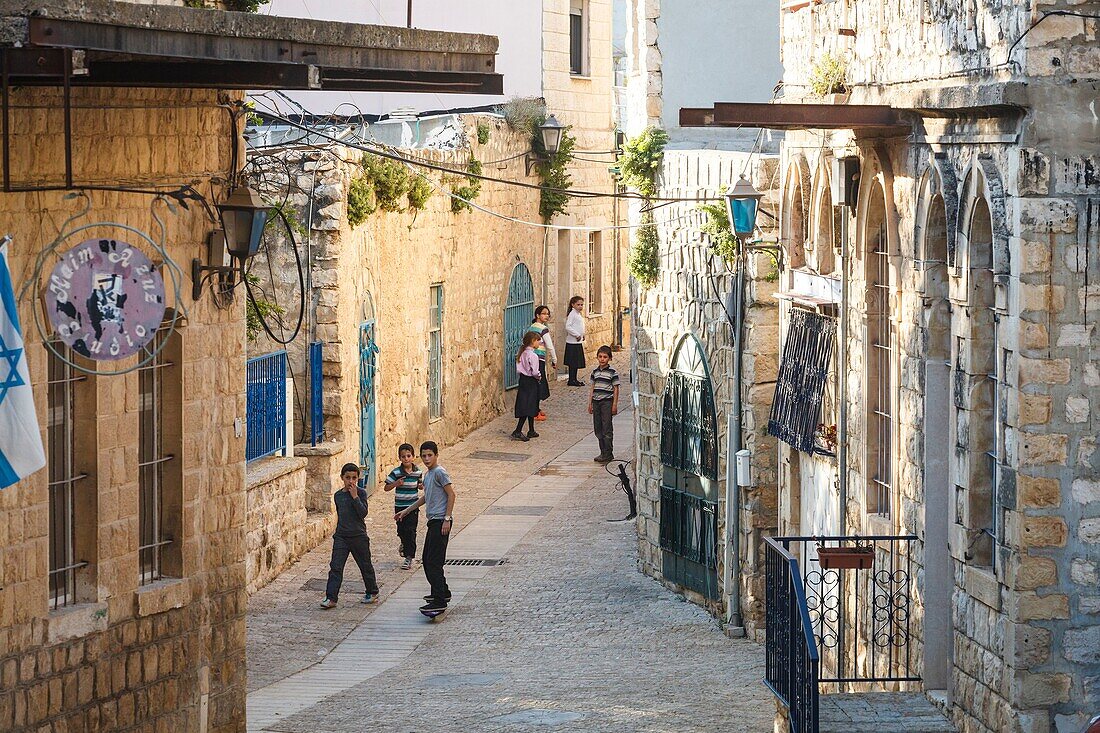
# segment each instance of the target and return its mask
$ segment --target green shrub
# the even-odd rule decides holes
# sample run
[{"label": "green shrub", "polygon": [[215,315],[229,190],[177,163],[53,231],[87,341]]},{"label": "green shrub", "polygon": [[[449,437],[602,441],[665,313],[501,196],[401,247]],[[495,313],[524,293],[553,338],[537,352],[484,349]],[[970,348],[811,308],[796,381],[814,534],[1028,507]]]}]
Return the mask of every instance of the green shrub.
[{"label": "green shrub", "polygon": [[710,237],[710,249],[717,255],[731,263],[736,259],[737,249],[737,240],[731,229],[727,210],[724,206],[709,204],[699,205],[700,210],[707,214],[707,222],[701,227],[701,231]]},{"label": "green shrub", "polygon": [[489,123],[484,120],[478,120],[476,130],[477,140],[480,146],[488,143],[490,138],[491,130]]},{"label": "green shrub", "polygon": [[407,195],[408,208],[417,213],[424,208],[428,200],[434,195],[435,191],[434,187],[428,179],[418,175],[413,176]]},{"label": "green shrub", "polygon": [[634,243],[629,254],[628,265],[632,276],[644,287],[651,287],[656,284],[659,273],[659,240],[656,226],[651,213],[644,214],[644,224],[636,230]]},{"label": "green shrub", "polygon": [[848,89],[846,82],[847,64],[844,59],[827,51],[813,66],[811,70],[809,82],[811,92],[815,95],[821,97],[831,94],[846,93]]},{"label": "green shrub", "polygon": [[515,97],[497,109],[512,130],[530,135],[537,133],[537,128],[547,117],[546,105],[541,99]]},{"label": "green shrub", "polygon": [[639,135],[625,143],[619,159],[619,178],[624,185],[634,189],[647,198],[655,195],[657,190],[656,181],[657,172],[662,158],[664,149],[669,139],[668,134],[662,129],[655,127],[648,127]]},{"label": "green shrub", "polygon": [[374,187],[370,179],[364,175],[353,179],[349,186],[347,200],[348,220],[353,229],[363,223],[377,208]]},{"label": "green shrub", "polygon": [[394,212],[403,211],[403,202],[406,198],[411,184],[409,171],[407,167],[399,162],[375,156],[365,156],[362,164],[368,178],[372,181],[377,207],[385,211]]},{"label": "green shrub", "polygon": [[549,223],[554,215],[564,213],[571,197],[565,192],[572,186],[572,180],[567,170],[568,164],[572,161],[576,140],[570,133],[568,126],[563,132],[558,151],[553,155],[549,155],[543,143],[541,133],[538,127],[547,119],[542,115],[534,121],[531,134],[532,150],[543,160],[535,166],[542,188],[540,192],[540,214],[545,222]]},{"label": "green shrub", "polygon": [[[482,180],[472,176],[465,177],[466,184],[452,188],[452,193],[463,200],[456,198],[451,198],[451,209],[453,213],[458,213],[464,210],[473,210],[468,202],[475,200],[480,195]],[[471,157],[466,166],[468,172],[475,175],[481,175],[483,170],[482,163],[475,158]]]}]

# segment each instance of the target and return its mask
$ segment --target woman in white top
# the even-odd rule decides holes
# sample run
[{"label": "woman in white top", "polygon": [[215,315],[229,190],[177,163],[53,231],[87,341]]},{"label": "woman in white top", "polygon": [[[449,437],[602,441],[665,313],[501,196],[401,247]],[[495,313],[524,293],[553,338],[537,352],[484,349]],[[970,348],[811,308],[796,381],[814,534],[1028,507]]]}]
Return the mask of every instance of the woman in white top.
[{"label": "woman in white top", "polygon": [[585,331],[585,320],[583,315],[584,299],[580,296],[573,296],[569,302],[569,312],[565,322],[566,339],[566,346],[564,362],[569,368],[569,378],[567,384],[571,386],[582,386],[586,383],[578,379],[578,371],[586,367],[584,347]]}]

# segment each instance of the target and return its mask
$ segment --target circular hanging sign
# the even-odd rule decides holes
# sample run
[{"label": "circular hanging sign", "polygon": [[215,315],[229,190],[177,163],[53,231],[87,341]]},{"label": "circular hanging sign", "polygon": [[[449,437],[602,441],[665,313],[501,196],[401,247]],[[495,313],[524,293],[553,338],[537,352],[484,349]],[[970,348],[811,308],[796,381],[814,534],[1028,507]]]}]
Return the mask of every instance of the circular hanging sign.
[{"label": "circular hanging sign", "polygon": [[61,340],[80,355],[96,360],[120,360],[135,354],[150,341],[163,320],[165,311],[165,295],[163,279],[144,253],[132,245],[112,239],[90,239],[82,242],[66,252],[51,273],[47,286],[46,299],[48,316]]}]

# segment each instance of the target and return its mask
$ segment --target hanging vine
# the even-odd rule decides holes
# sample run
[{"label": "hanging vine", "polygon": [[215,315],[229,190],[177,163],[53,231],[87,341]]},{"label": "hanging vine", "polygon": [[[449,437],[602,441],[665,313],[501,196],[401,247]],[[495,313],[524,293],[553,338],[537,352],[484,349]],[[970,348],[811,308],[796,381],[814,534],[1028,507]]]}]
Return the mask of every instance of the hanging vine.
[{"label": "hanging vine", "polygon": [[549,223],[554,216],[565,212],[570,199],[567,190],[572,186],[572,179],[567,171],[567,167],[573,159],[573,153],[576,142],[575,136],[570,135],[568,126],[563,132],[558,151],[551,156],[544,147],[539,126],[546,120],[544,115],[535,124],[531,133],[531,143],[533,151],[543,160],[535,166],[542,188],[540,194],[540,214],[545,222]]},{"label": "hanging vine", "polygon": [[642,133],[626,142],[619,158],[619,179],[622,184],[634,189],[647,198],[655,196],[657,192],[656,178],[665,147],[669,140],[668,134],[662,129],[655,127],[648,127]]},{"label": "hanging vine", "polygon": [[737,242],[735,236],[731,230],[728,213],[725,207],[713,204],[704,204],[697,207],[708,216],[700,230],[709,237],[711,250],[714,254],[723,258],[729,266],[735,261],[737,252]]},{"label": "hanging vine", "polygon": [[653,287],[657,282],[659,271],[659,241],[657,228],[651,213],[647,212],[643,214],[643,225],[636,230],[634,242],[629,254],[628,264],[632,276],[644,287]]}]

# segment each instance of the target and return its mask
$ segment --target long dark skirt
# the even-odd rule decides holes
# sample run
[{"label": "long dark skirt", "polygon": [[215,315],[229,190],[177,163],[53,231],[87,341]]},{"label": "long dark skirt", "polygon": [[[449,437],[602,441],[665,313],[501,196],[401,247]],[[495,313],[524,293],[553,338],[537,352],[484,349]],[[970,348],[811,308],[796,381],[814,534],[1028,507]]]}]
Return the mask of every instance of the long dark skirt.
[{"label": "long dark skirt", "polygon": [[582,369],[586,367],[585,352],[582,344],[576,343],[567,343],[564,358],[564,363],[569,367],[577,369]]},{"label": "long dark skirt", "polygon": [[515,418],[536,417],[539,411],[539,380],[520,373],[514,413]]},{"label": "long dark skirt", "polygon": [[545,400],[549,398],[550,393],[547,375],[547,362],[544,360],[540,360],[539,363],[540,372],[542,377],[538,387],[539,400]]}]

